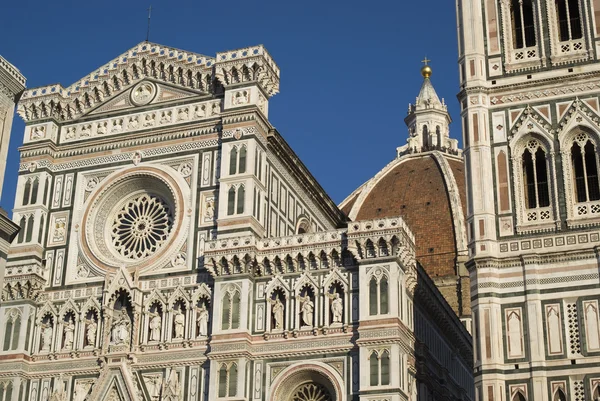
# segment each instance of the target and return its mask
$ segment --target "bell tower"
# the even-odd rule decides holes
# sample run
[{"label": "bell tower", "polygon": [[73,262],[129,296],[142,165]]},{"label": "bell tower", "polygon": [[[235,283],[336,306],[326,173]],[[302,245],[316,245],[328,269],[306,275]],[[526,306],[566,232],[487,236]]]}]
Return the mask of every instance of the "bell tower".
[{"label": "bell tower", "polygon": [[588,0],[457,0],[461,114],[467,183],[468,266],[471,280],[477,399],[484,401],[595,399],[599,393],[600,373],[585,367],[600,355],[598,308],[600,302],[596,242],[600,241],[600,185],[598,180],[600,147],[600,65],[598,61],[600,30],[600,2]]}]

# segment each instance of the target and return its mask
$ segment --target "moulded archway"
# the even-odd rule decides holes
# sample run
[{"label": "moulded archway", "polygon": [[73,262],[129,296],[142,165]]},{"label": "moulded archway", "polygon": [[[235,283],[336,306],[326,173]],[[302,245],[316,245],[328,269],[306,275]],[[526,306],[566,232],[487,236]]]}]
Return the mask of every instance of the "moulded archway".
[{"label": "moulded archway", "polygon": [[308,363],[300,363],[290,366],[278,375],[271,388],[272,390],[268,399],[270,401],[345,401],[342,380],[339,374],[328,365],[320,362],[310,362]]}]

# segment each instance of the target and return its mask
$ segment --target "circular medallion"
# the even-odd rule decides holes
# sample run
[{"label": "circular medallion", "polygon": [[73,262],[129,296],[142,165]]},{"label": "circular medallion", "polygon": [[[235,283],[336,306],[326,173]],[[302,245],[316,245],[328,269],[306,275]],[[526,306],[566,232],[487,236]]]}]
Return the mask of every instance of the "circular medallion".
[{"label": "circular medallion", "polygon": [[153,83],[145,81],[140,83],[134,87],[131,93],[131,100],[136,106],[140,106],[145,105],[151,102],[155,96],[157,91],[156,87]]}]

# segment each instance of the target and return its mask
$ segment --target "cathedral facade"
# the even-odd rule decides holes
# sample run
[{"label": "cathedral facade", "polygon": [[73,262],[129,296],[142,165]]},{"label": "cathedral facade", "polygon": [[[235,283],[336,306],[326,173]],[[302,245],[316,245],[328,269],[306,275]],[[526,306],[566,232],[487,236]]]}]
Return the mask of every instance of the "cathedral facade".
[{"label": "cathedral facade", "polygon": [[[24,91],[17,112],[26,121],[13,220],[21,229],[10,250],[0,306],[0,318],[7,324],[0,331],[0,401],[251,400],[277,401],[414,400],[473,400],[471,337],[458,317],[461,276],[453,269],[463,246],[447,245],[454,256],[445,261],[436,253],[428,263],[418,252],[418,240],[400,214],[368,215],[369,205],[346,216],[331,200],[268,120],[270,98],[279,91],[279,67],[262,46],[224,52],[212,57],[143,42],[70,86],[53,85]],[[426,75],[420,97],[407,118],[413,141],[398,151],[398,159],[416,151],[448,173],[460,159],[457,144],[446,135],[449,118]],[[463,215],[459,184],[436,180],[453,188],[454,200],[446,205],[448,214]],[[415,127],[426,110],[441,128],[424,134]],[[443,271],[443,281],[428,278],[429,264]],[[460,227],[450,233],[451,241],[466,244]]]},{"label": "cathedral facade", "polygon": [[565,401],[600,400],[600,323],[599,319],[600,287],[598,249],[600,242],[600,193],[598,180],[600,131],[600,72],[598,39],[600,35],[600,2],[585,0],[457,0],[461,92],[460,98],[467,183],[468,268],[470,272],[477,400],[486,401]]}]

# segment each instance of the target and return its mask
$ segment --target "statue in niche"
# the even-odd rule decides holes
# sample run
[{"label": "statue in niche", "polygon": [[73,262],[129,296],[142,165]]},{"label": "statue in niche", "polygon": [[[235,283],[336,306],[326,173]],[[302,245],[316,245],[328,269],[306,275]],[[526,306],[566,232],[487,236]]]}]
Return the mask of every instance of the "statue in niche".
[{"label": "statue in niche", "polygon": [[150,312],[150,320],[149,324],[150,334],[150,341],[160,341],[160,335],[162,319],[158,312]]},{"label": "statue in niche", "polygon": [[212,107],[212,115],[216,115],[219,114],[220,110],[220,104],[218,103],[214,103]]},{"label": "statue in niche", "polygon": [[41,337],[42,343],[41,350],[44,351],[50,351],[51,344],[52,338],[52,327],[50,324],[42,323],[41,326]]},{"label": "statue in niche", "polygon": [[171,112],[162,112],[162,115],[160,120],[160,124],[166,124],[171,122]]},{"label": "statue in niche", "polygon": [[188,118],[188,110],[187,108],[183,108],[178,111],[177,121],[187,120]]},{"label": "statue in niche", "polygon": [[313,325],[314,308],[314,304],[311,299],[308,293],[304,296],[298,296],[298,299],[301,303],[301,317],[303,322],[305,326],[312,327]]},{"label": "statue in niche", "polygon": [[183,339],[184,333],[185,316],[184,316],[182,312],[179,308],[175,308],[174,311],[174,338],[177,339]]},{"label": "statue in niche", "polygon": [[197,310],[197,324],[198,328],[199,336],[207,336],[208,331],[208,327],[209,313],[205,305],[203,303],[202,306],[198,309]]},{"label": "statue in niche", "polygon": [[91,133],[91,125],[87,124],[82,126],[80,136],[83,137],[89,137]]},{"label": "statue in niche", "polygon": [[138,118],[136,117],[131,117],[128,124],[128,129],[137,129],[138,125]]},{"label": "statue in niche", "polygon": [[169,399],[179,399],[181,393],[181,389],[177,372],[173,369],[171,369],[167,380],[164,384],[163,393],[163,397],[173,397]]},{"label": "statue in niche", "polygon": [[67,133],[66,131],[65,139],[71,139],[75,138],[75,129],[74,127],[70,127],[68,128],[67,129]]},{"label": "statue in niche", "polygon": [[212,221],[214,217],[215,200],[214,197],[211,197],[206,199],[205,206],[205,217],[204,221]]},{"label": "statue in niche", "polygon": [[158,400],[160,396],[161,384],[161,376],[157,375],[152,375],[154,376],[147,376],[145,382],[148,389],[148,392],[152,400]]},{"label": "statue in niche", "polygon": [[107,123],[105,122],[101,122],[103,123],[99,123],[97,127],[97,133],[98,135],[102,135],[106,134],[107,130]]},{"label": "statue in niche", "polygon": [[284,306],[280,300],[278,296],[273,300],[271,299],[269,300],[272,306],[272,312],[274,324],[274,329],[279,330],[283,329]]},{"label": "statue in niche", "polygon": [[153,126],[155,121],[154,113],[150,113],[146,115],[144,119],[144,127],[146,127]]},{"label": "statue in niche", "polygon": [[112,344],[117,345],[128,345],[130,340],[130,329],[131,323],[128,315],[126,309],[116,310],[112,326]]},{"label": "statue in niche", "polygon": [[94,346],[96,341],[97,325],[97,324],[93,317],[91,318],[93,319],[86,319],[86,333],[87,345],[90,346]]},{"label": "statue in niche", "polygon": [[334,293],[326,295],[331,299],[331,310],[333,318],[332,321],[333,324],[338,323],[342,323],[343,313],[343,303],[338,292],[334,292]]},{"label": "statue in niche", "polygon": [[50,399],[50,401],[66,401],[67,399],[67,394],[64,388],[64,383],[62,377],[62,373],[59,378],[55,380],[55,383],[52,395]]},{"label": "statue in niche", "polygon": [[200,105],[202,106],[196,106],[194,115],[195,115],[196,118],[200,118],[205,117],[205,105]]},{"label": "statue in niche", "polygon": [[73,318],[69,318],[64,326],[64,345],[63,349],[67,350],[71,350],[73,348],[74,334],[75,327],[74,323]]}]

